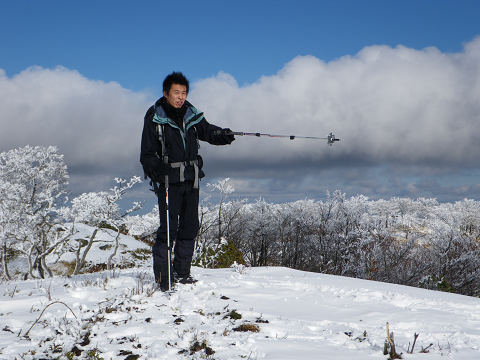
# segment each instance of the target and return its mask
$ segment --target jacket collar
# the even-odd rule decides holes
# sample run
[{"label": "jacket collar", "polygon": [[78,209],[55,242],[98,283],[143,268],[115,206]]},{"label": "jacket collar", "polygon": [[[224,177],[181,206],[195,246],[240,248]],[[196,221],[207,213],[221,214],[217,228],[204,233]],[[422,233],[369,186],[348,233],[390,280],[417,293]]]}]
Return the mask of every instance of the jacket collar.
[{"label": "jacket collar", "polygon": [[202,120],[204,118],[203,113],[199,111],[190,103],[187,100],[182,107],[182,111],[184,107],[186,112],[182,112],[183,116],[181,121],[184,123],[180,125],[174,119],[175,118],[171,118],[166,110],[168,107],[163,105],[164,103],[171,107],[174,111],[177,110],[170,105],[163,96],[155,103],[154,110],[153,122],[160,124],[167,124],[176,128],[183,130],[183,126],[180,126],[185,124],[185,131]]}]

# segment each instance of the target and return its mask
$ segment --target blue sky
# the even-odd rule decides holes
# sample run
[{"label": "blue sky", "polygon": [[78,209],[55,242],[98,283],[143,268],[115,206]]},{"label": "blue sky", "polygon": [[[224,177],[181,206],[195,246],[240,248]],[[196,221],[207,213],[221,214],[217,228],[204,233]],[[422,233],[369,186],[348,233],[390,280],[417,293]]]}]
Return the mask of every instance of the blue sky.
[{"label": "blue sky", "polygon": [[[0,103],[2,130],[0,151],[29,143],[57,145],[65,155],[71,174],[74,192],[102,190],[110,185],[112,177],[139,174],[138,153],[140,125],[146,107],[160,94],[163,77],[173,70],[183,71],[192,82],[191,100],[205,111],[210,122],[237,130],[323,136],[334,130],[343,141],[330,150],[308,142],[279,143],[269,139],[239,139],[227,150],[205,146],[207,182],[226,176],[234,180],[238,194],[253,198],[262,196],[274,201],[293,200],[306,197],[320,198],[337,188],[351,195],[361,193],[375,198],[395,196],[424,196],[449,201],[466,197],[480,198],[480,165],[473,155],[479,148],[478,142],[471,136],[479,119],[475,100],[480,82],[477,69],[480,2],[434,0],[406,1],[178,1],[18,1],[0,3],[0,93],[5,95]],[[457,131],[457,141],[451,141],[450,131]],[[146,198],[149,194],[144,189],[135,195]],[[26,117],[24,125],[17,120]]]},{"label": "blue sky", "polygon": [[394,1],[385,0],[287,1],[280,0],[246,1],[25,1],[1,2],[0,35],[3,56],[0,65],[10,76],[34,65],[50,68],[58,65],[77,70],[88,78],[116,82],[129,89],[140,90],[147,88],[159,91],[164,74],[173,69],[183,70],[193,81],[214,75],[221,70],[233,75],[240,84],[255,82],[260,76],[274,74],[297,55],[312,55],[327,61],[349,54],[353,55],[368,45],[384,44],[394,46],[399,44],[417,49],[434,46],[445,52],[459,51],[463,43],[470,40],[479,33],[478,16],[480,12],[480,2],[467,0],[455,1],[436,0]]}]

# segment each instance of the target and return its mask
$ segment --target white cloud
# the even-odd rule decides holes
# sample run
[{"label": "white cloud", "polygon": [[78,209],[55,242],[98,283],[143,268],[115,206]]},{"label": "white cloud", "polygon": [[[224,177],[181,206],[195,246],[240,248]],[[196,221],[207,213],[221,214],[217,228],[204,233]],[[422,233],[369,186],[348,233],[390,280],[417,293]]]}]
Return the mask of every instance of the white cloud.
[{"label": "white cloud", "polygon": [[138,164],[139,140],[143,123],[143,116],[147,106],[146,95],[132,92],[123,88],[118,83],[89,80],[76,71],[59,67],[52,69],[32,67],[10,78],[6,77],[4,72],[0,73],[0,91],[1,127],[0,142],[2,151],[27,144],[58,145],[70,168],[79,169],[89,174],[108,173],[120,172],[125,168],[130,170]]},{"label": "white cloud", "polygon": [[[465,46],[465,51],[457,54],[445,54],[434,48],[416,50],[403,47],[371,46],[365,48],[355,56],[348,56],[326,63],[312,56],[300,56],[292,60],[276,75],[261,78],[255,83],[241,88],[229,74],[221,73],[216,77],[198,82],[190,95],[212,122],[219,122],[236,130],[255,131],[286,134],[326,136],[332,130],[343,140],[332,150],[320,149],[318,143],[302,140],[291,142],[265,139],[239,140],[224,158],[256,158],[274,160],[362,156],[366,161],[414,163],[419,164],[434,162],[454,164],[460,162],[478,165],[480,145],[476,131],[480,117],[480,37]],[[248,142],[248,146],[241,146],[240,142]]]}]

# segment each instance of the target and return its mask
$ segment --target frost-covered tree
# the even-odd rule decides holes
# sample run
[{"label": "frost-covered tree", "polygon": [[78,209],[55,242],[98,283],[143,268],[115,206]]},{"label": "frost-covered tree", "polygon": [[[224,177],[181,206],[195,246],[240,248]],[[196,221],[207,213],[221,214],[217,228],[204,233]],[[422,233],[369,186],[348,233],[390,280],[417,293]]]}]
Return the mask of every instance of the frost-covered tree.
[{"label": "frost-covered tree", "polygon": [[135,201],[131,208],[125,211],[120,210],[119,202],[128,190],[141,181],[138,176],[134,176],[129,181],[119,178],[114,179],[117,184],[108,191],[84,193],[74,198],[71,202],[71,207],[67,207],[63,208],[63,216],[74,223],[78,222],[88,224],[94,228],[87,241],[77,239],[73,250],[76,258],[75,263],[75,268],[73,274],[78,274],[86,267],[86,259],[99,231],[105,227],[110,227],[116,230],[115,247],[107,262],[108,269],[110,268],[112,259],[116,255],[119,245],[119,238],[123,228],[125,228],[128,221],[128,215],[141,208],[141,204]]},{"label": "frost-covered tree", "polygon": [[154,205],[154,206],[150,212],[143,215],[132,215],[125,217],[125,225],[128,229],[130,235],[135,236],[136,238],[153,245],[156,238],[156,233],[158,228],[160,224],[159,217],[159,212],[158,205]]},{"label": "frost-covered tree", "polygon": [[21,208],[20,199],[17,195],[22,189],[21,185],[4,182],[0,182],[0,247],[3,274],[5,278],[9,279],[11,278],[8,270],[8,254],[15,239],[19,236],[18,227],[20,212],[15,210]]},{"label": "frost-covered tree", "polygon": [[218,209],[217,224],[217,239],[219,243],[224,236],[225,226],[225,222],[227,222],[227,227],[231,220],[231,218],[225,219],[225,215],[223,211],[226,200],[228,196],[234,192],[234,187],[231,183],[229,178],[225,178],[217,181],[217,183],[208,183],[206,187],[211,189],[211,191],[216,191],[220,194],[220,198],[219,203],[217,209]]},{"label": "frost-covered tree", "polygon": [[480,204],[471,200],[465,200],[455,203],[442,204],[432,209],[432,216],[428,224],[429,231],[427,241],[425,245],[429,250],[429,254],[431,258],[430,264],[425,281],[434,287],[440,287],[470,295],[477,295],[480,291],[480,251],[479,236],[476,230],[480,225],[480,220],[477,212]]},{"label": "frost-covered tree", "polygon": [[0,199],[0,226],[2,234],[2,242],[3,254],[5,254],[6,248],[10,245],[25,255],[29,264],[27,275],[35,277],[34,271],[36,270],[42,278],[46,272],[52,275],[45,261],[46,256],[52,252],[58,244],[67,239],[63,236],[58,239],[58,225],[55,221],[57,205],[66,193],[66,186],[69,178],[62,154],[59,155],[57,147],[27,146],[0,153],[0,187],[3,195]]},{"label": "frost-covered tree", "polygon": [[239,229],[239,213],[242,208],[244,200],[231,200],[227,201],[228,197],[234,192],[234,188],[229,178],[224,178],[212,184],[208,182],[207,187],[214,196],[218,196],[219,202],[214,205],[209,204],[204,201],[200,207],[200,228],[196,240],[193,261],[195,264],[206,267],[212,267],[223,266],[231,260],[238,261],[243,263],[243,259],[240,261],[241,254],[237,253],[236,244],[234,244],[234,240]]},{"label": "frost-covered tree", "polygon": [[261,199],[253,204],[244,207],[241,213],[243,226],[242,227],[241,238],[235,242],[244,248],[244,255],[248,263],[252,266],[265,266],[270,264],[272,253],[272,248],[275,243],[275,233],[272,228],[274,219],[272,212],[272,207]]}]

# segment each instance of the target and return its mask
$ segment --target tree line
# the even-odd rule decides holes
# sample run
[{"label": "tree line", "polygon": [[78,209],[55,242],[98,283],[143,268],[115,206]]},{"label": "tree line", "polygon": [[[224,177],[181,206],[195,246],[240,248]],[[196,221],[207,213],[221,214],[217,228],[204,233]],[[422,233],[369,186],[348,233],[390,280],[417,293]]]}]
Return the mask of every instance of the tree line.
[{"label": "tree line", "polygon": [[[283,266],[295,269],[338,275],[455,292],[478,297],[480,288],[480,202],[468,199],[451,203],[440,203],[435,199],[420,198],[416,199],[394,197],[388,200],[371,200],[362,195],[347,198],[343,192],[335,191],[320,201],[307,200],[278,204],[268,203],[262,199],[250,204],[241,200],[228,200],[226,192],[219,204],[202,208],[202,226],[198,242],[217,242],[223,238],[235,245],[242,253],[248,266]],[[221,180],[216,189],[225,188]]]},{"label": "tree line", "polygon": [[[328,193],[325,200],[305,200],[276,204],[260,199],[254,202],[233,198],[234,188],[229,179],[223,179],[213,184],[207,184],[207,188],[220,194],[220,200],[214,204],[203,203],[200,208],[201,225],[196,244],[195,261],[199,266],[214,267],[225,262],[219,260],[227,251],[239,251],[246,266],[283,266],[300,270],[331,274],[452,292],[473,296],[480,295],[480,201],[466,199],[452,203],[439,203],[436,199],[428,198],[415,199],[396,197],[389,199],[372,200],[362,195],[348,197],[340,191]],[[153,241],[158,223],[157,216],[158,208],[143,216],[131,217],[130,229]],[[238,259],[237,255],[229,254],[231,259]]]}]

